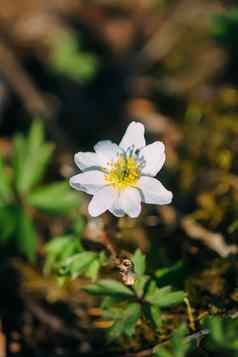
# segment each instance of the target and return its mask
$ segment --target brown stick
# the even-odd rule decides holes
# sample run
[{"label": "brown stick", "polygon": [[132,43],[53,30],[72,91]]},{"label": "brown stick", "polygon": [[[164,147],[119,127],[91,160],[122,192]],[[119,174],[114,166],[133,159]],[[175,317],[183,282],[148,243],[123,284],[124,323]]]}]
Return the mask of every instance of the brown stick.
[{"label": "brown stick", "polygon": [[27,74],[19,63],[16,59],[12,50],[0,41],[0,71],[3,75],[10,86],[19,96],[22,100],[26,108],[31,114],[44,113],[49,113],[49,109],[48,105],[42,95],[35,87]]}]

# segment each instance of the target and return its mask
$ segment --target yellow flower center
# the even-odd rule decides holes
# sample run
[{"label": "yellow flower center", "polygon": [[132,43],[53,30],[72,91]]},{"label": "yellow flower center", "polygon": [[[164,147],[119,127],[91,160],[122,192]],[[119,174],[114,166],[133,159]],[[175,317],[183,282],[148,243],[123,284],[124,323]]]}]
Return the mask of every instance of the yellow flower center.
[{"label": "yellow flower center", "polygon": [[115,163],[111,162],[109,162],[110,168],[109,172],[106,174],[105,178],[108,183],[112,185],[115,189],[120,190],[122,190],[130,186],[135,186],[140,176],[140,172],[138,164],[135,159],[131,156],[130,156],[126,158],[124,155],[120,155],[118,159]]}]

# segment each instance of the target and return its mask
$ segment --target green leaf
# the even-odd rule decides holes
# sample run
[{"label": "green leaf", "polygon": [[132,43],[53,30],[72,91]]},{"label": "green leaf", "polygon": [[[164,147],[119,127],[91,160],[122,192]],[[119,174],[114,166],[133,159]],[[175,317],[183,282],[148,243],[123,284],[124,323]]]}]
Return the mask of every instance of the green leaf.
[{"label": "green leaf", "polygon": [[89,278],[94,282],[97,280],[98,273],[100,268],[100,263],[98,259],[94,259],[88,267],[86,272],[85,275],[85,276]]},{"label": "green leaf", "polygon": [[17,135],[14,140],[14,147],[13,156],[15,175],[17,192],[21,193],[26,193],[40,181],[43,175],[48,163],[51,156],[53,149],[53,145],[44,143],[44,136],[43,125],[40,120],[35,120],[32,125],[28,138],[25,138],[21,135]]},{"label": "green leaf", "polygon": [[67,258],[62,264],[59,270],[59,274],[62,275],[69,275],[72,279],[76,279],[95,259],[97,257],[97,253],[89,251],[85,251],[85,252],[80,253]]},{"label": "green leaf", "polygon": [[60,260],[79,252],[83,250],[83,248],[80,240],[71,235],[67,235],[63,236],[57,237],[53,239],[45,246],[46,248],[47,254],[53,254],[57,257],[56,258]]},{"label": "green leaf", "polygon": [[185,337],[188,332],[187,328],[185,324],[182,324],[176,329],[172,335],[170,343],[168,347],[166,348],[162,346],[158,345],[158,346],[154,348],[154,356],[159,357],[185,357],[189,351],[190,347],[190,343],[189,342],[185,340]]},{"label": "green leaf", "polygon": [[125,297],[123,296],[107,296],[103,298],[101,305],[101,309],[105,311],[105,312],[110,309],[115,305],[123,301],[125,301]]},{"label": "green leaf", "polygon": [[161,327],[162,322],[161,319],[161,313],[159,307],[155,305],[151,305],[150,308],[150,312],[151,318],[155,327],[156,330],[159,331]]},{"label": "green leaf", "polygon": [[227,317],[210,316],[204,321],[204,325],[208,330],[210,332],[207,336],[206,341],[206,346],[210,351],[214,351],[222,349],[227,352],[236,351],[236,356],[238,349],[238,338],[237,334],[238,326],[238,320]]},{"label": "green leaf", "polygon": [[133,288],[139,298],[141,298],[142,297],[144,293],[144,289],[147,282],[148,282],[149,278],[148,276],[143,275],[141,276],[137,276],[135,282],[133,286]]},{"label": "green leaf", "polygon": [[12,236],[14,231],[15,231],[16,225],[16,213],[14,207],[7,205],[5,206],[0,207],[0,240],[1,242],[5,242]]},{"label": "green leaf", "polygon": [[49,64],[53,70],[66,76],[72,79],[77,81],[82,80],[88,80],[92,78],[96,71],[98,66],[98,63],[95,57],[87,53],[80,51],[78,44],[78,40],[73,33],[69,32],[64,32],[58,39],[56,38],[51,44],[51,48],[49,60]]},{"label": "green leaf", "polygon": [[73,230],[75,234],[75,235],[80,236],[81,236],[81,235],[83,231],[85,226],[85,222],[82,216],[79,216],[77,213],[77,218],[74,220],[73,225]]},{"label": "green leaf", "polygon": [[141,250],[137,249],[132,259],[134,266],[135,273],[139,276],[143,275],[145,272],[146,263],[145,259],[146,259],[144,254],[142,254]]},{"label": "green leaf", "polygon": [[89,277],[94,283],[97,279],[100,268],[104,265],[105,265],[107,259],[105,254],[102,250],[97,257],[92,262],[87,269],[85,276]]},{"label": "green leaf", "polygon": [[59,267],[66,258],[71,257],[71,256],[83,251],[83,248],[80,240],[79,239],[74,237],[75,236],[67,235],[69,236],[64,236],[55,238],[50,241],[45,247],[46,247],[46,261],[44,267],[44,273],[48,275],[51,271],[52,272],[58,271]]},{"label": "green leaf", "polygon": [[20,251],[23,254],[32,262],[34,262],[36,257],[37,239],[36,233],[34,227],[33,222],[30,216],[29,216],[21,209],[20,208],[18,215],[16,235],[17,237],[17,244]]},{"label": "green leaf", "polygon": [[228,228],[228,233],[231,234],[235,232],[238,228],[238,220],[235,220]]},{"label": "green leaf", "polygon": [[158,306],[162,307],[160,308],[170,307],[170,306],[178,304],[183,302],[186,295],[184,291],[175,291],[163,296],[161,296],[158,302]]},{"label": "green leaf", "polygon": [[29,194],[27,200],[29,204],[35,208],[45,211],[49,213],[65,213],[73,208],[79,207],[79,195],[71,190],[68,183],[64,182],[56,182],[45,187],[41,187],[37,189],[33,192]]},{"label": "green leaf", "polygon": [[91,285],[86,287],[85,290],[91,294],[96,295],[100,295],[118,297],[126,297],[124,298],[130,297],[134,295],[132,291],[127,287],[121,283],[117,281],[109,279],[105,279],[100,281],[96,283],[98,284]]},{"label": "green leaf", "polygon": [[172,284],[177,286],[181,281],[182,283],[190,271],[183,261],[179,261],[173,265],[172,266],[158,269],[155,273],[155,277],[157,282],[159,286],[170,285],[172,282]]},{"label": "green leaf", "polygon": [[4,166],[3,160],[0,156],[0,203],[7,203],[12,199],[13,195],[11,187],[11,183],[10,176],[6,174]]},{"label": "green leaf", "polygon": [[23,167],[23,164],[26,158],[27,150],[26,143],[24,138],[22,134],[18,134],[14,137],[13,144],[13,162],[14,174],[16,182],[15,183],[19,193],[19,177],[21,176],[21,172]]},{"label": "green leaf", "polygon": [[183,291],[172,291],[172,287],[171,286],[167,286],[160,288],[156,287],[155,281],[151,281],[149,285],[148,289],[145,295],[145,300],[150,303],[153,304],[157,305],[162,308],[163,308],[183,302],[186,295]]},{"label": "green leaf", "polygon": [[134,334],[136,322],[138,321],[141,316],[141,308],[139,304],[135,303],[130,303],[127,307],[123,308],[114,308],[112,309],[110,314],[106,310],[104,317],[110,318],[114,320],[112,327],[110,327],[108,331],[108,335],[110,339],[116,339],[122,335],[126,335],[130,337]]},{"label": "green leaf", "polygon": [[156,285],[155,281],[152,280],[149,285],[145,296],[145,300],[150,303],[154,304],[158,304],[160,299],[169,294],[172,290],[171,286],[167,286],[159,289]]}]

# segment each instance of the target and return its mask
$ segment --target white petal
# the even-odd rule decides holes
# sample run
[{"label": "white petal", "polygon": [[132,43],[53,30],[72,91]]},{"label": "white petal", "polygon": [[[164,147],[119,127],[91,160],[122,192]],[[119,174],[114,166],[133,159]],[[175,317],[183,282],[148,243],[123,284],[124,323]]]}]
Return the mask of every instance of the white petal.
[{"label": "white petal", "polygon": [[137,184],[138,188],[142,191],[142,199],[145,203],[162,205],[163,204],[167,204],[171,203],[173,195],[172,192],[168,191],[161,183],[161,182],[154,178],[143,176],[139,179],[138,186]]},{"label": "white petal", "polygon": [[129,216],[133,218],[138,217],[141,211],[141,197],[139,191],[135,188],[130,187],[120,192],[120,194],[118,200],[118,205],[122,211],[123,211]]},{"label": "white petal", "polygon": [[103,213],[107,210],[113,205],[113,201],[115,200],[117,193],[111,186],[106,186],[97,192],[95,194],[90,202],[88,209],[89,210],[89,214],[94,217],[98,216]]},{"label": "white petal", "polygon": [[132,121],[129,125],[119,145],[119,146],[125,150],[129,147],[133,145],[134,145],[135,149],[140,149],[145,146],[144,130],[145,132],[144,125],[141,123]]},{"label": "white petal", "polygon": [[125,214],[125,212],[120,208],[119,203],[119,194],[118,192],[116,199],[114,201],[112,206],[109,210],[111,213],[117,217],[123,217]]},{"label": "white petal", "polygon": [[79,152],[75,154],[74,159],[75,162],[78,167],[83,171],[89,168],[99,168],[101,165],[102,167],[102,162],[100,162],[100,158],[96,153],[88,152]]},{"label": "white petal", "polygon": [[162,167],[165,161],[165,147],[163,143],[158,141],[146,146],[140,151],[140,157],[144,158],[145,164],[145,165],[142,170],[142,174],[144,175],[148,175],[155,176],[159,171]]},{"label": "white petal", "polygon": [[92,171],[87,171],[80,174],[74,176],[70,178],[70,185],[74,188],[78,190],[80,190],[89,194],[93,194],[95,193],[104,186],[106,185],[105,177],[104,173],[98,170],[90,170]]},{"label": "white petal", "polygon": [[100,163],[101,162],[103,166],[106,166],[109,161],[113,161],[115,160],[120,149],[119,149],[118,145],[108,140],[98,142],[94,147],[94,151],[95,149],[96,153],[100,159]]},{"label": "white petal", "polygon": [[114,204],[113,207],[112,207],[108,210],[115,216],[119,218],[123,217],[125,216],[125,212],[124,211],[120,209]]}]

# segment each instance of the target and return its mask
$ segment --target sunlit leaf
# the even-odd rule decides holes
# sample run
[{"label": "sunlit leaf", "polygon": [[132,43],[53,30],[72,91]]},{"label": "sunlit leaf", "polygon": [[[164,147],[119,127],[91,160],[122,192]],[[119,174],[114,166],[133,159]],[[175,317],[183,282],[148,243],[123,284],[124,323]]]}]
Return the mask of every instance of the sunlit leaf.
[{"label": "sunlit leaf", "polygon": [[142,254],[141,250],[137,249],[135,253],[132,258],[133,264],[134,262],[134,269],[136,274],[139,275],[139,276],[144,274],[145,272],[146,263],[145,260],[145,256],[146,255]]},{"label": "sunlit leaf", "polygon": [[15,172],[16,186],[18,192],[22,194],[27,192],[38,183],[41,179],[44,173],[50,158],[53,150],[53,146],[51,144],[47,144],[43,142],[44,137],[43,124],[39,120],[35,120],[32,125],[28,138],[25,138],[21,135],[17,135],[14,140],[14,147],[13,156]]},{"label": "sunlit leaf", "polygon": [[59,38],[54,38],[54,41],[51,42],[51,49],[49,59],[49,65],[53,70],[70,78],[77,81],[84,80],[89,80],[96,72],[98,65],[97,61],[95,56],[89,54],[81,51],[78,43],[77,39],[72,32],[63,32]]},{"label": "sunlit leaf", "polygon": [[186,295],[183,291],[172,291],[172,287],[170,286],[166,286],[161,288],[155,287],[155,285],[152,281],[149,286],[145,296],[145,300],[150,303],[153,304],[157,305],[162,308],[169,307],[173,305],[178,304],[183,302]]},{"label": "sunlit leaf", "polygon": [[79,195],[78,195],[70,189],[68,182],[56,182],[45,187],[41,187],[35,190],[29,194],[27,200],[29,204],[38,209],[45,211],[49,213],[65,213],[73,208],[78,208],[80,203],[79,200]]},{"label": "sunlit leaf", "polygon": [[142,297],[144,293],[144,288],[146,284],[149,279],[149,277],[144,275],[140,275],[142,276],[137,276],[135,280],[135,282],[133,286],[133,288],[135,291],[138,297]]},{"label": "sunlit leaf", "polygon": [[141,308],[139,304],[135,303],[130,303],[124,308],[116,308],[112,309],[110,314],[109,316],[108,311],[107,311],[104,316],[108,318],[110,318],[114,320],[112,327],[110,327],[108,331],[108,335],[110,339],[115,339],[121,336],[122,335],[126,335],[130,337],[134,334],[135,330],[135,326],[141,315]]},{"label": "sunlit leaf", "polygon": [[63,261],[59,270],[59,274],[62,275],[69,275],[72,279],[76,279],[81,273],[87,269],[92,262],[96,259],[97,255],[97,253],[90,251],[85,251],[80,253],[79,253],[67,258]]},{"label": "sunlit leaf", "polygon": [[88,286],[84,289],[87,291],[91,294],[96,295],[114,296],[125,297],[129,297],[133,296],[133,292],[127,287],[121,283],[115,280],[109,279],[101,280],[96,283],[96,284]]},{"label": "sunlit leaf", "polygon": [[66,258],[83,251],[83,248],[79,239],[69,235],[70,236],[67,236],[57,237],[51,240],[46,246],[46,254],[47,252],[46,261],[44,267],[44,272],[47,274],[51,272],[57,271],[58,267],[59,269],[59,264],[61,264]]}]

